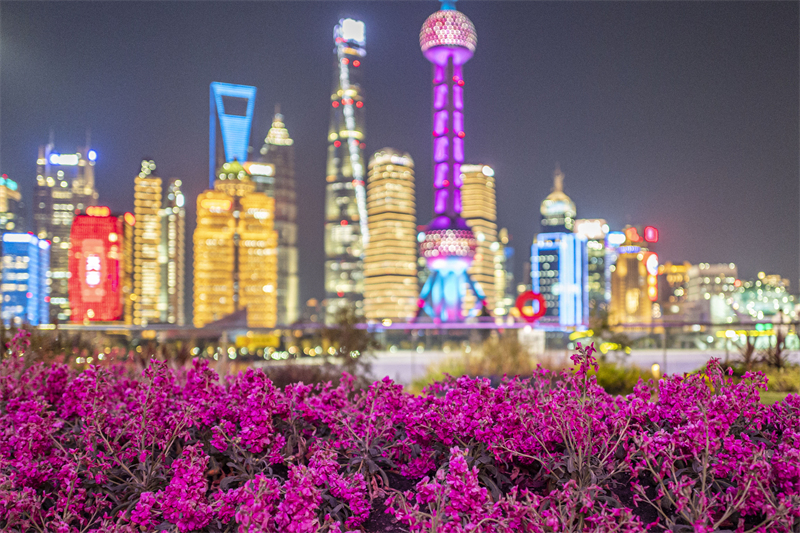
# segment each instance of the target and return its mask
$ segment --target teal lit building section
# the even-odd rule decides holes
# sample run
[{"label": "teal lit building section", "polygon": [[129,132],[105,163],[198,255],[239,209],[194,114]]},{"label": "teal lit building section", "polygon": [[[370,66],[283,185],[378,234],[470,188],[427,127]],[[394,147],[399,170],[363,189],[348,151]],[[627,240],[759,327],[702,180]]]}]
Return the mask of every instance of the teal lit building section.
[{"label": "teal lit building section", "polygon": [[576,327],[588,325],[589,313],[588,290],[588,267],[587,238],[581,235],[560,233],[542,233],[537,235],[531,250],[531,268],[532,290],[542,295],[547,308],[541,323],[568,327]]},{"label": "teal lit building section", "polygon": [[210,134],[209,157],[209,188],[213,189],[216,170],[225,163],[236,160],[243,164],[248,158],[249,141],[253,117],[256,92],[256,88],[252,86],[238,85],[213,81],[210,85]]},{"label": "teal lit building section", "polygon": [[49,323],[49,296],[47,283],[49,268],[49,257],[50,243],[46,240],[41,240],[32,234],[24,233],[5,233],[2,239],[2,295],[3,299],[2,310],[2,319],[5,326],[27,324],[36,325]]}]

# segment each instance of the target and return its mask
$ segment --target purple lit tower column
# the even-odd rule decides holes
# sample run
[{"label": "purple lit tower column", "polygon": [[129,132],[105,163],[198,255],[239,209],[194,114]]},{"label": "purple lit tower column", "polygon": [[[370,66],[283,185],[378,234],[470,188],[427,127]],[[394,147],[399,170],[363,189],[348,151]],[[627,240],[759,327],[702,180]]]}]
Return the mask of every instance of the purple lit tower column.
[{"label": "purple lit tower column", "polygon": [[433,147],[434,217],[424,233],[424,238],[420,244],[420,253],[426,260],[430,275],[420,294],[418,316],[423,312],[437,321],[456,322],[463,320],[463,302],[467,285],[475,292],[477,303],[469,314],[474,317],[485,304],[485,296],[479,285],[470,278],[467,271],[476,252],[477,242],[473,232],[461,217],[462,206],[461,199],[462,174],[460,167],[464,160],[463,76],[461,67],[474,55],[477,39],[474,25],[464,14],[456,10],[453,1],[442,1],[442,8],[425,21],[420,34],[420,43],[423,54],[433,65]]}]

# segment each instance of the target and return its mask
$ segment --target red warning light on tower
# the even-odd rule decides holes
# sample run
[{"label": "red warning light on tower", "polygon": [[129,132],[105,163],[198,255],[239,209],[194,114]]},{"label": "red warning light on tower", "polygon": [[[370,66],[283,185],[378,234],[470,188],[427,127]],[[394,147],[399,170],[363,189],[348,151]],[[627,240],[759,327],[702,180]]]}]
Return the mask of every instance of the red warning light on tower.
[{"label": "red warning light on tower", "polygon": [[649,243],[654,243],[658,242],[659,234],[658,229],[652,226],[648,226],[644,228],[644,240]]}]

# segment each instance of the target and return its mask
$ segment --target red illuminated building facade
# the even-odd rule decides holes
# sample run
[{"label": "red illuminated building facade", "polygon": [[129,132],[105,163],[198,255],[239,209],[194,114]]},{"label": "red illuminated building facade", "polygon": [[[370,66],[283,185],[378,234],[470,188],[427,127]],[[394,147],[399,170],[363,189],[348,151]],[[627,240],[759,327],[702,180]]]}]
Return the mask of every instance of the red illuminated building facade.
[{"label": "red illuminated building facade", "polygon": [[124,223],[123,217],[112,216],[108,207],[94,206],[86,208],[86,213],[75,216],[72,225],[70,237],[71,246],[69,256],[69,298],[72,322],[82,323],[89,322],[105,322],[123,320],[123,288],[125,282]]}]

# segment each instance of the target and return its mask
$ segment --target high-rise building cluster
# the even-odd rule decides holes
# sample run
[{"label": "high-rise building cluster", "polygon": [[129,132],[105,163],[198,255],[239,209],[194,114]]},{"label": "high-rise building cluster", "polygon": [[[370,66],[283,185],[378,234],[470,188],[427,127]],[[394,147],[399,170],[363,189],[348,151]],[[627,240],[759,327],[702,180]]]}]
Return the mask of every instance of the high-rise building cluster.
[{"label": "high-rise building cluster", "polygon": [[[474,24],[448,0],[424,21],[419,37],[420,49],[432,66],[432,217],[427,225],[419,225],[414,157],[399,147],[367,151],[365,95],[366,27],[363,21],[343,17],[334,27],[324,207],[324,298],[308,300],[301,318],[295,144],[277,105],[260,147],[251,145],[251,135],[256,126],[256,86],[216,82],[209,84],[209,186],[194,199],[185,197],[186,178],[161,179],[154,160],[145,157],[133,179],[133,212],[118,214],[99,204],[94,175],[97,155],[89,140],[69,154],[56,151],[53,137],[39,149],[32,202],[33,231],[27,232],[18,183],[4,174],[0,179],[0,233],[2,237],[2,319],[5,324],[120,322],[143,328],[156,324],[212,329],[215,323],[255,330],[288,327],[303,320],[334,323],[341,309],[352,310],[370,324],[402,327],[408,323],[493,322],[500,327],[536,316],[547,329],[565,331],[587,328],[594,317],[613,327],[646,328],[665,323],[727,324],[763,320],[778,315],[795,316],[795,302],[786,279],[761,273],[756,280],[740,281],[735,264],[660,262],[657,250],[660,234],[653,225],[630,225],[614,230],[604,218],[578,218],[578,208],[565,191],[565,175],[556,164],[552,190],[541,202],[538,228],[528,256],[516,257],[511,235],[497,223],[506,214],[496,200],[503,176],[492,164],[468,158],[465,146],[465,66],[478,48]],[[187,201],[197,206],[193,235],[187,236]],[[514,279],[515,262],[526,262],[523,279]],[[187,259],[192,255],[192,280],[186,280]],[[247,346],[259,346],[256,335],[250,335]]]}]

